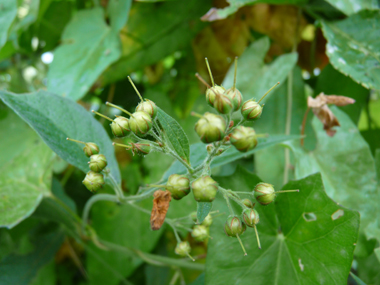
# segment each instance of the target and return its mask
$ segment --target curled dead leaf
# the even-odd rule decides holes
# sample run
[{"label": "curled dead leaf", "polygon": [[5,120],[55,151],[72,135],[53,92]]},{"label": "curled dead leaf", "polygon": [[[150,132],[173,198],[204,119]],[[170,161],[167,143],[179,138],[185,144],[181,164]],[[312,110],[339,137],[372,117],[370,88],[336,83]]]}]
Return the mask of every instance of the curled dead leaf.
[{"label": "curled dead leaf", "polygon": [[307,101],[308,107],[312,109],[313,112],[322,123],[323,123],[324,129],[329,136],[334,136],[337,130],[331,129],[336,126],[340,126],[339,122],[335,116],[329,108],[327,104],[333,104],[337,106],[344,106],[355,103],[353,99],[348,97],[335,95],[325,95],[322,91],[315,99],[309,96]]},{"label": "curled dead leaf", "polygon": [[154,193],[153,206],[150,219],[151,227],[152,230],[159,230],[163,224],[169,207],[169,203],[171,200],[171,193],[168,191],[159,190]]}]

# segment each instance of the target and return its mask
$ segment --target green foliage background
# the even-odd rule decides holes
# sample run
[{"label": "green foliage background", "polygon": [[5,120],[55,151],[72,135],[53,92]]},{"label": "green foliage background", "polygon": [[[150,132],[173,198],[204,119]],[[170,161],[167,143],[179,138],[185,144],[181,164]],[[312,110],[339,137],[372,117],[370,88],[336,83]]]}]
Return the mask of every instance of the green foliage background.
[{"label": "green foliage background", "polygon": [[[0,284],[264,284],[380,284],[380,8],[378,1],[356,0],[267,0],[191,1],[119,0],[0,0]],[[249,228],[242,238],[249,256],[243,256],[239,242],[224,235],[223,228],[228,209],[221,195],[211,204],[197,204],[191,194],[179,201],[172,201],[167,215],[169,223],[152,233],[149,222],[152,199],[148,196],[132,204],[118,204],[112,200],[97,202],[91,210],[89,220],[91,231],[83,234],[81,217],[86,203],[92,195],[81,183],[88,166],[80,145],[65,141],[66,137],[96,142],[106,156],[112,176],[127,197],[137,194],[140,187],[157,181],[164,183],[171,173],[186,173],[186,167],[161,153],[152,153],[145,157],[135,156],[121,148],[114,149],[112,142],[127,143],[129,139],[114,139],[106,120],[95,118],[89,110],[94,109],[111,117],[118,114],[103,103],[110,101],[132,112],[139,101],[127,78],[130,74],[144,98],[154,101],[160,108],[158,117],[175,152],[195,167],[201,164],[207,152],[194,130],[195,119],[190,112],[214,112],[204,101],[205,87],[193,76],[196,72],[208,79],[204,58],[208,56],[216,83],[231,88],[233,81],[233,59],[239,55],[237,87],[246,100],[260,97],[279,80],[280,86],[266,98],[263,116],[252,125],[258,133],[269,133],[269,137],[259,141],[258,147],[245,154],[231,148],[211,162],[212,175],[223,187],[235,191],[250,192],[260,180],[273,184],[276,189],[300,189],[299,193],[281,195],[269,206],[255,205],[261,217],[258,228],[263,250],[258,250],[254,231]],[[322,92],[328,95],[342,95],[356,99],[355,105],[330,108],[341,124],[334,137],[329,137],[312,111],[305,117],[308,96],[315,97]],[[215,213],[208,242],[196,242],[187,229],[193,226],[188,214],[198,210],[198,218],[203,219],[210,210]],[[195,262],[174,255],[176,240],[169,224],[182,217],[187,226],[179,230],[182,239],[190,242]],[[305,145],[300,144],[301,126],[305,118]],[[285,151],[290,154],[290,165],[285,165]],[[286,167],[289,171],[290,182],[283,178]],[[101,193],[112,193],[111,186],[106,186]]]}]

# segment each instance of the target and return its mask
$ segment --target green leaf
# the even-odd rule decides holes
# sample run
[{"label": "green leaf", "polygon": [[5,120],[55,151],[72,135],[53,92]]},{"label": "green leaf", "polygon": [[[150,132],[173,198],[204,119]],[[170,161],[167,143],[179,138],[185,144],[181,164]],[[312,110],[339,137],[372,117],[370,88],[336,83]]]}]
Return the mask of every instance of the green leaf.
[{"label": "green leaf", "polygon": [[111,0],[108,2],[107,9],[107,13],[109,14],[110,20],[111,28],[114,32],[118,33],[123,27],[127,22],[132,2],[132,0]]},{"label": "green leaf", "polygon": [[[57,48],[54,53],[54,59],[50,66],[48,74],[48,90],[60,95],[76,100],[82,98],[87,92],[98,77],[108,66],[119,58],[121,53],[120,42],[117,30],[113,28],[120,28],[121,19],[117,17],[115,18],[111,17],[113,27],[109,27],[104,20],[104,13],[102,8],[94,8],[77,12],[66,27],[62,37],[62,45]],[[120,10],[120,13],[128,14],[129,10]],[[124,0],[119,0],[124,3],[130,1]],[[127,9],[129,5],[126,5],[123,9]]]},{"label": "green leaf", "polygon": [[84,154],[82,149],[83,145],[65,140],[67,137],[86,142],[95,142],[100,147],[100,152],[106,156],[111,174],[119,184],[121,180],[117,162],[114,153],[114,149],[112,143],[102,125],[87,111],[83,107],[69,99],[41,90],[33,93],[17,95],[6,91],[0,91],[0,98],[10,107],[40,135],[47,145],[61,157],[70,163],[85,172],[89,171],[88,164],[89,159]]},{"label": "green leaf", "polygon": [[[339,206],[326,195],[320,174],[315,174],[304,179],[288,183],[283,189],[300,189],[300,193],[279,194],[275,202],[267,206],[255,205],[260,217],[260,221],[257,227],[263,249],[259,250],[256,242],[255,231],[249,227],[241,237],[248,254],[244,256],[237,239],[227,237],[223,231],[224,223],[228,215],[228,209],[223,198],[219,195],[215,201],[214,209],[226,214],[222,218],[216,219],[211,227],[210,235],[214,238],[209,243],[206,265],[206,284],[346,284],[353,258],[354,244],[358,238],[359,218],[358,213]],[[256,176],[242,169],[238,169],[232,176],[216,178],[220,185],[229,189],[241,191],[251,191],[256,183],[261,180]],[[242,213],[235,210],[236,214]]]},{"label": "green leaf", "polygon": [[213,21],[227,18],[228,16],[233,14],[238,11],[238,9],[244,6],[258,3],[279,4],[303,4],[307,2],[306,0],[252,0],[227,0],[228,4],[230,5],[222,9],[212,8],[207,14],[202,17],[202,20],[207,21]]},{"label": "green leaf", "polygon": [[365,9],[378,9],[380,8],[378,3],[375,2],[377,1],[367,0],[328,0],[326,1],[347,15],[350,15]]},{"label": "green leaf", "polygon": [[31,215],[39,204],[44,195],[49,195],[51,168],[51,162],[53,157],[53,153],[25,123],[12,112],[8,112],[8,116],[4,119],[0,121],[0,153],[0,204],[0,227],[12,228],[13,227]]},{"label": "green leaf", "polygon": [[197,205],[197,217],[198,223],[202,223],[206,217],[209,213],[212,207],[212,203],[210,202],[198,202]]},{"label": "green leaf", "polygon": [[[150,214],[145,213],[138,210],[129,205],[118,205],[114,203],[102,201],[94,205],[91,211],[92,224],[99,238],[105,241],[131,248],[135,248],[145,252],[151,251],[155,246],[163,231],[162,230],[152,232],[150,228]],[[117,251],[107,251],[97,248],[93,244],[89,246],[99,257],[107,263],[112,270],[105,268],[102,262],[87,255],[87,268],[91,284],[108,285],[119,284],[120,276],[128,277],[136,268],[142,264],[142,260],[138,258],[129,256],[125,252]],[[140,205],[147,209],[151,209],[152,205],[152,200],[144,200]],[[113,271],[118,273],[116,275]]]},{"label": "green leaf", "polygon": [[0,284],[31,284],[39,269],[52,260],[60,247],[64,239],[64,235],[62,230],[45,233],[43,231],[32,238],[36,239],[33,244],[34,246],[34,250],[26,255],[19,255],[13,254],[6,257],[0,262]]},{"label": "green leaf", "polygon": [[[250,46],[245,51],[239,59],[238,63],[236,87],[240,90],[245,100],[255,98],[258,100],[274,85],[278,82],[283,83],[289,73],[294,67],[297,61],[297,53],[291,53],[279,56],[269,65],[264,65],[264,59],[270,46],[270,42],[268,37],[263,37],[256,41]],[[235,67],[231,66],[223,82],[222,86],[233,86],[234,68]],[[265,102],[270,102],[270,95],[262,101]]]},{"label": "green leaf", "polygon": [[334,107],[330,108],[340,123],[341,127],[337,128],[337,132],[334,137],[328,137],[323,128],[322,124],[314,117],[312,124],[318,140],[317,147],[313,152],[307,152],[296,145],[292,143],[290,145],[295,157],[295,176],[297,180],[313,173],[320,172],[322,175],[326,190],[329,196],[340,204],[360,212],[361,218],[361,230],[365,230],[369,223],[380,217],[378,204],[379,202],[379,194],[376,183],[376,174],[375,165],[368,145],[361,136],[353,122],[341,111]]},{"label": "green leaf", "polygon": [[378,33],[380,26],[380,11],[369,11],[365,10],[351,16],[343,21],[333,22],[322,21],[322,30],[328,42],[326,46],[326,50],[332,65],[341,72],[349,76],[354,80],[369,89],[371,88],[380,90],[380,40]]},{"label": "green leaf", "polygon": [[189,162],[190,160],[190,151],[189,142],[186,134],[179,123],[167,114],[164,111],[157,107],[158,108],[157,117],[166,137],[174,149],[177,154],[186,161]]},{"label": "green leaf", "polygon": [[[267,138],[259,138],[258,146],[254,149],[245,153],[239,152],[233,147],[232,147],[225,151],[222,155],[218,156],[213,160],[211,164],[211,168],[218,167],[254,153],[262,149],[291,140],[299,139],[301,136],[294,136],[274,135]],[[207,155],[206,145],[202,143],[197,143],[190,146],[190,160],[192,167],[196,167],[202,163]],[[176,174],[186,173],[186,168],[182,164],[177,161],[175,161],[169,169],[165,173],[162,179],[165,180],[172,174],[178,173]]]},{"label": "green leaf", "polygon": [[354,279],[357,285],[365,285],[367,284],[363,282],[359,277],[354,274],[355,273],[350,272],[351,277]]},{"label": "green leaf", "polygon": [[122,54],[120,59],[104,72],[100,80],[105,85],[123,79],[132,72],[154,63],[186,46],[190,45],[193,38],[196,34],[205,25],[198,19],[208,10],[210,1],[167,1],[169,2],[156,4],[142,3],[136,3],[132,6],[130,16],[127,27],[122,30]]},{"label": "green leaf", "polygon": [[11,0],[0,0],[0,12],[1,10],[0,19],[0,50],[6,42],[8,37],[8,30],[17,14],[17,1]]}]

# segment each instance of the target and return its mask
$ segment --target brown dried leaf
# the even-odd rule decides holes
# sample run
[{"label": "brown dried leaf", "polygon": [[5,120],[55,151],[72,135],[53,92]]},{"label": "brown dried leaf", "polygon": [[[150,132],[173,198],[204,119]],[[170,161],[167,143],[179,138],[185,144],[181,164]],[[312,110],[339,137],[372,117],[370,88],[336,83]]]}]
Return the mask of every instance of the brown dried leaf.
[{"label": "brown dried leaf", "polygon": [[152,230],[159,230],[163,224],[169,207],[169,203],[171,200],[171,193],[168,191],[159,190],[154,193],[154,195],[153,206],[150,219],[151,227]]},{"label": "brown dried leaf", "polygon": [[321,95],[323,95],[327,104],[333,104],[337,106],[344,106],[355,103],[355,100],[349,97],[344,96],[332,95],[324,95],[322,92]]},{"label": "brown dried leaf", "polygon": [[312,111],[323,124],[324,125],[324,129],[328,135],[332,137],[336,132],[336,130],[331,129],[335,126],[340,126],[339,122],[335,116],[332,112],[328,107],[329,106],[325,105],[320,108],[312,108]]}]

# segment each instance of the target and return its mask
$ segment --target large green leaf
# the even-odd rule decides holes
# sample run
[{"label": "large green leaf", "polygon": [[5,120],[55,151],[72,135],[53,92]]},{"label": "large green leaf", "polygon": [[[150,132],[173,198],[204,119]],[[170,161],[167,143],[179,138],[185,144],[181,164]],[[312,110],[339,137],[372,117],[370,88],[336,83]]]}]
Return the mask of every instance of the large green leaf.
[{"label": "large green leaf", "polygon": [[332,22],[322,21],[322,29],[327,41],[326,49],[332,65],[341,72],[349,76],[362,85],[367,88],[380,89],[380,37],[377,35],[380,28],[380,10],[370,11],[364,10],[344,20],[336,22]]},{"label": "large green leaf", "polygon": [[164,112],[162,109],[158,108],[157,117],[161,126],[162,126],[164,134],[174,149],[177,154],[183,159],[188,162],[190,161],[190,151],[189,142],[186,134],[179,123],[174,119]]},{"label": "large green leaf", "polygon": [[235,13],[240,8],[247,5],[252,5],[257,3],[280,4],[303,4],[307,2],[306,0],[227,0],[227,1],[230,5],[222,9],[220,9],[212,8],[206,15],[202,17],[202,20],[207,21],[213,21],[227,18],[230,15]]},{"label": "large green leaf", "polygon": [[[258,249],[255,236],[255,231],[249,227],[241,237],[247,251],[248,255],[244,256],[237,239],[226,236],[223,230],[224,223],[228,215],[228,208],[223,198],[219,195],[215,201],[214,209],[226,214],[214,220],[210,233],[213,238],[209,243],[206,265],[206,284],[345,284],[351,267],[355,245],[358,237],[359,219],[358,213],[339,206],[326,195],[320,174],[315,174],[304,179],[288,183],[283,189],[300,189],[299,193],[279,194],[275,202],[268,206],[255,205],[261,218],[257,227],[261,240],[262,250]],[[216,178],[220,185],[233,190],[244,191],[251,191],[260,178],[247,172],[243,169],[239,169],[232,176]],[[235,212],[239,215],[242,211],[235,208]]]},{"label": "large green leaf", "polygon": [[313,152],[306,152],[295,144],[290,144],[296,160],[295,167],[295,175],[297,179],[305,177],[319,171],[322,175],[326,190],[330,197],[340,204],[360,212],[361,218],[361,230],[365,230],[369,223],[375,221],[380,216],[379,199],[379,193],[376,184],[376,175],[375,164],[368,145],[361,136],[353,122],[341,111],[336,108],[331,108],[341,125],[334,137],[328,137],[323,128],[322,124],[314,117],[312,124],[318,140],[317,147]]},{"label": "large green leaf", "polygon": [[[252,154],[262,149],[282,143],[289,140],[299,139],[301,136],[294,136],[274,135],[267,138],[260,138],[259,141],[258,146],[254,149],[245,153],[239,152],[232,146],[221,155],[216,157],[211,164],[211,168],[217,167],[229,163],[238,159]],[[207,155],[206,145],[202,143],[197,143],[190,146],[190,160],[192,167],[196,167],[202,163]],[[186,168],[182,164],[177,161],[175,161],[169,169],[165,173],[162,179],[165,180],[172,174],[186,173]]]},{"label": "large green leaf", "polygon": [[[147,252],[151,251],[155,246],[163,230],[152,232],[150,228],[150,215],[142,212],[129,205],[119,205],[109,202],[100,202],[95,204],[91,212],[92,224],[100,239],[122,246],[138,249]],[[124,252],[108,251],[103,250],[92,245],[90,246],[96,254],[112,268],[112,271],[108,268],[105,268],[102,262],[89,256],[87,259],[87,268],[91,284],[108,285],[119,284],[121,276],[127,277],[142,263],[141,259],[134,257],[127,256]],[[146,200],[139,205],[151,210],[152,201]],[[113,272],[116,271],[118,275]]]},{"label": "large green leaf", "polygon": [[66,141],[67,137],[86,142],[94,142],[100,146],[100,153],[105,154],[111,173],[118,183],[121,181],[118,165],[114,153],[114,149],[112,143],[102,125],[87,111],[81,106],[69,99],[41,90],[34,93],[18,95],[4,91],[0,91],[0,98],[10,107],[38,133],[49,147],[61,157],[73,165],[85,172],[89,171],[88,164],[89,160],[82,151],[83,145],[76,143]]},{"label": "large green leaf", "polygon": [[326,1],[347,15],[350,15],[365,9],[380,9],[379,4],[377,1],[369,0],[328,0]]},{"label": "large green leaf", "polygon": [[130,16],[127,27],[122,30],[122,54],[120,59],[104,72],[101,78],[102,84],[107,84],[124,78],[132,72],[154,63],[182,48],[191,44],[191,40],[204,25],[199,21],[199,17],[208,10],[210,1],[171,1],[164,3],[155,4],[141,3],[136,3],[132,6]]},{"label": "large green leaf", "polygon": [[[109,8],[111,13],[111,27],[108,26],[104,20],[104,13],[102,8],[94,8],[77,12],[66,27],[62,37],[62,45],[57,48],[54,53],[54,59],[50,66],[48,74],[48,90],[60,95],[68,97],[74,100],[77,100],[83,97],[98,77],[108,66],[119,58],[121,53],[121,47],[118,33],[129,12],[130,0],[120,0],[119,3],[125,4],[119,6],[116,1],[111,1],[111,7]],[[121,18],[113,15],[116,11]]]},{"label": "large green leaf", "polygon": [[53,156],[52,152],[33,131],[18,117],[13,112],[9,112],[7,117],[0,121],[0,197],[0,227],[12,228],[13,227],[32,214],[40,202],[44,195],[49,195],[50,182],[49,178],[51,174],[51,163]]},{"label": "large green leaf", "polygon": [[17,2],[13,0],[0,0],[0,8],[1,12],[0,17],[0,50],[6,42],[8,37],[8,30],[10,27],[17,13]]}]

